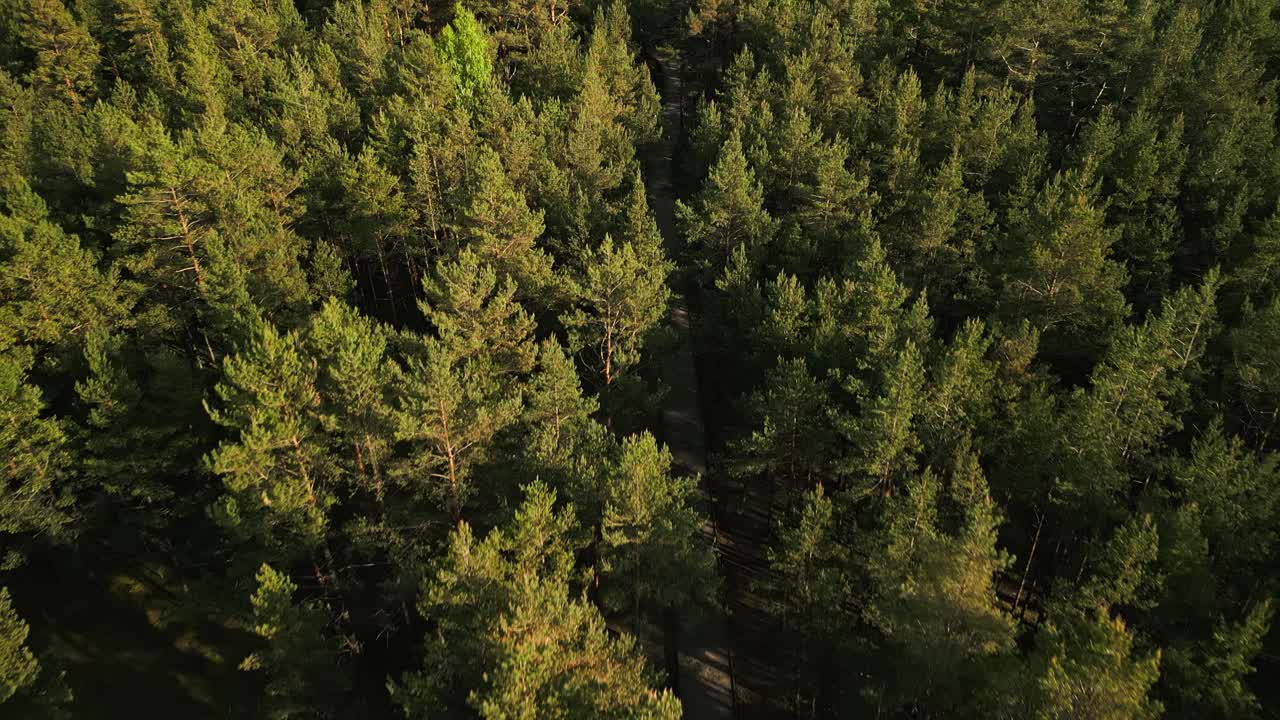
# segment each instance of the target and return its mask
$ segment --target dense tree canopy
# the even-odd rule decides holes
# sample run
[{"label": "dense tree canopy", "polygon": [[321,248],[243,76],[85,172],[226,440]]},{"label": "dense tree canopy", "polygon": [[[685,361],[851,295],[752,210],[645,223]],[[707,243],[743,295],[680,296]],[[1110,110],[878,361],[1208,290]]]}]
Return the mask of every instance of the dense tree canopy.
[{"label": "dense tree canopy", "polygon": [[[693,695],[707,627],[726,627],[738,717],[1063,718],[1269,718],[1280,712],[1272,602],[1280,584],[1280,4],[1269,0],[941,0],[463,0],[0,0],[0,715],[95,718],[153,681],[181,698],[153,715],[306,718],[678,718]],[[178,669],[143,667],[141,656],[189,660]],[[160,648],[137,654],[118,646],[144,636]]]}]

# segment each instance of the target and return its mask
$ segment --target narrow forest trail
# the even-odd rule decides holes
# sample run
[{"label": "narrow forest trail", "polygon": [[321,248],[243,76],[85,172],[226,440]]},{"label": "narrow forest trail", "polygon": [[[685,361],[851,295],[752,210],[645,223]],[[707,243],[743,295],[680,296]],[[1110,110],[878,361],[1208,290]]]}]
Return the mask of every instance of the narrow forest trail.
[{"label": "narrow forest trail", "polygon": [[[684,294],[677,291],[669,311],[669,322],[678,335],[678,345],[663,361],[663,376],[670,389],[663,406],[662,421],[664,438],[672,454],[677,470],[701,475],[700,495],[705,516],[710,518],[703,529],[718,548],[716,510],[708,483],[706,435],[699,397],[690,314]],[[734,700],[729,647],[727,641],[728,618],[718,606],[701,619],[682,618],[679,692],[684,708],[684,717],[693,720],[713,720],[733,717]],[[677,56],[659,52],[662,85],[664,140],[648,158],[648,191],[657,222],[671,257],[676,254],[679,243],[674,224],[673,156],[683,130],[681,112],[681,81]]]}]

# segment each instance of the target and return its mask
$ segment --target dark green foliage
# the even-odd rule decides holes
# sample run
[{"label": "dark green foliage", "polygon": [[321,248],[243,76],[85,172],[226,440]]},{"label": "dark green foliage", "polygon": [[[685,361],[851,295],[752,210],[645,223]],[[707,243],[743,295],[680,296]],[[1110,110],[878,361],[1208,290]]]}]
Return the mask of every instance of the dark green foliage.
[{"label": "dark green foliage", "polygon": [[0,636],[3,644],[0,649],[0,703],[7,701],[18,692],[33,684],[40,671],[39,663],[26,645],[29,627],[14,611],[9,593],[7,588],[0,588]]},{"label": "dark green foliage", "polygon": [[[826,630],[795,641],[800,677],[777,688],[775,703],[803,716],[1060,717],[1248,716],[1267,706],[1254,670],[1273,582],[1275,392],[1273,384],[1276,165],[1274,9],[1270,3],[788,3],[696,2],[686,17],[688,55],[705,89],[687,142],[694,201],[680,213],[699,267],[714,367],[737,363],[710,384],[747,413],[724,421],[726,465],[757,497],[782,498],[785,524],[771,544],[776,559],[822,540],[825,569],[873,588],[827,604]],[[946,471],[961,457],[991,483],[986,538],[986,605],[1007,624],[984,662],[952,662],[939,637],[961,638],[963,631],[907,632],[949,616],[935,608],[914,626],[900,619],[944,580],[912,582],[963,528],[963,502],[947,501]],[[774,564],[777,577],[757,583],[782,595],[799,583],[791,562]],[[938,561],[954,574],[979,554]],[[942,668],[962,666],[981,680],[959,681]],[[913,555],[889,565],[896,537]],[[749,218],[767,219],[768,232],[744,232]],[[780,601],[775,610],[791,624],[792,605]],[[886,657],[904,663],[876,675]],[[819,484],[835,501],[808,494]]]},{"label": "dark green foliage", "polygon": [[0,355],[0,448],[5,458],[3,474],[3,509],[0,513],[0,525],[5,541],[4,567],[11,567],[22,563],[25,545],[35,537],[58,541],[74,533],[72,497],[66,484],[68,459],[65,446],[66,440],[62,425],[57,418],[43,417],[44,405],[40,388],[29,383],[30,353],[11,350]]},{"label": "dark green foliage", "polygon": [[[890,499],[885,510],[885,545],[874,549],[867,567],[874,587],[864,612],[868,623],[882,634],[896,664],[887,681],[889,702],[943,715],[958,711],[977,676],[991,667],[989,660],[1013,648],[1014,622],[996,601],[993,580],[1012,560],[995,546],[999,520],[976,456],[962,450],[952,464],[948,498],[940,497],[940,480],[931,468],[906,483],[905,491]],[[958,517],[947,523],[939,511],[944,502],[956,508]]]},{"label": "dark green foliage", "polygon": [[321,440],[320,396],[316,389],[317,361],[303,355],[301,338],[295,331],[282,335],[265,322],[245,351],[224,360],[224,380],[216,389],[225,411],[210,407],[210,417],[232,435],[209,456],[210,469],[222,477],[229,493],[219,504],[217,515],[233,530],[272,546],[279,545],[290,559],[303,549],[317,544],[328,521],[326,510],[334,501],[332,483],[333,463]]},{"label": "dark green foliage", "polygon": [[[1265,718],[1275,715],[1273,610],[1280,536],[1280,99],[1280,10],[1274,0],[936,0],[638,0],[634,2],[353,0],[0,0],[0,586],[0,663],[0,715],[149,714],[155,697],[190,701],[164,716],[678,718],[682,707],[651,668],[663,648],[669,684],[699,713],[710,695],[697,666],[732,656],[734,714],[818,718]],[[119,627],[163,649],[146,656],[120,650]],[[70,615],[78,598],[108,598],[82,629]],[[142,678],[158,657],[189,660]]]},{"label": "dark green foliage", "polygon": [[0,712],[18,717],[34,718],[38,720],[61,720],[68,717],[67,706],[74,697],[66,686],[61,673],[56,674],[35,656],[28,645],[30,627],[14,609],[8,587],[0,587]]},{"label": "dark green foliage", "polygon": [[555,509],[556,496],[543,485],[528,486],[526,499],[507,530],[493,530],[482,540],[475,539],[465,522],[451,535],[449,547],[426,586],[418,609],[438,627],[427,639],[427,662],[422,672],[409,675],[393,691],[408,717],[429,717],[445,708],[469,706],[483,718],[498,718],[548,713],[563,718],[609,717],[678,718],[680,704],[667,692],[658,693],[648,687],[642,660],[629,638],[619,640],[608,637],[598,610],[574,595],[572,569],[577,532],[572,506]]},{"label": "dark green foliage", "polygon": [[257,588],[251,598],[253,632],[266,642],[266,648],[250,655],[239,665],[242,670],[264,672],[268,677],[264,715],[270,718],[306,717],[326,714],[340,690],[340,676],[335,666],[336,647],[324,638],[325,615],[312,605],[296,606],[292,597],[298,587],[288,578],[265,563],[257,573]]},{"label": "dark green foliage", "polygon": [[715,596],[717,582],[714,570],[714,558],[702,532],[702,520],[694,509],[697,478],[672,476],[670,453],[647,434],[624,438],[616,469],[611,469],[604,485],[601,530],[603,543],[602,556],[606,576],[605,587],[617,610],[629,609],[638,615],[641,609],[672,610],[706,602]]}]

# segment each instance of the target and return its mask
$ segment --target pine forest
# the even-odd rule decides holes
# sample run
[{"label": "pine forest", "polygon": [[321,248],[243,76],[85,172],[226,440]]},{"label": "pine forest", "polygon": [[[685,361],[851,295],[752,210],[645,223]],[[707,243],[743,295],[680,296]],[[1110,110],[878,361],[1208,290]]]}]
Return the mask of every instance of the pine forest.
[{"label": "pine forest", "polygon": [[492,720],[1273,720],[1280,713],[1280,150],[1280,0],[116,0],[0,0],[0,719]]}]

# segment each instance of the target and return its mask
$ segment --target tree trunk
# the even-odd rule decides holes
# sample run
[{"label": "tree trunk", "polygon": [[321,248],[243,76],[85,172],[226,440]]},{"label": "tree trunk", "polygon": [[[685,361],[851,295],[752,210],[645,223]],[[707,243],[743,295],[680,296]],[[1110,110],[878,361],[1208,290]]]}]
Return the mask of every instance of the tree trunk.
[{"label": "tree trunk", "polygon": [[674,608],[668,608],[663,611],[663,644],[665,664],[668,677],[668,685],[678,697],[680,692],[679,683],[680,674],[679,657],[679,617]]},{"label": "tree trunk", "polygon": [[[1030,570],[1032,566],[1043,526],[1043,518],[1039,517],[1037,524],[1036,531],[1016,596],[1013,605],[1012,610],[1013,614],[1018,612],[1019,604],[1022,600],[1027,582]],[[1024,605],[1022,616],[1025,616],[1025,607]]]}]

